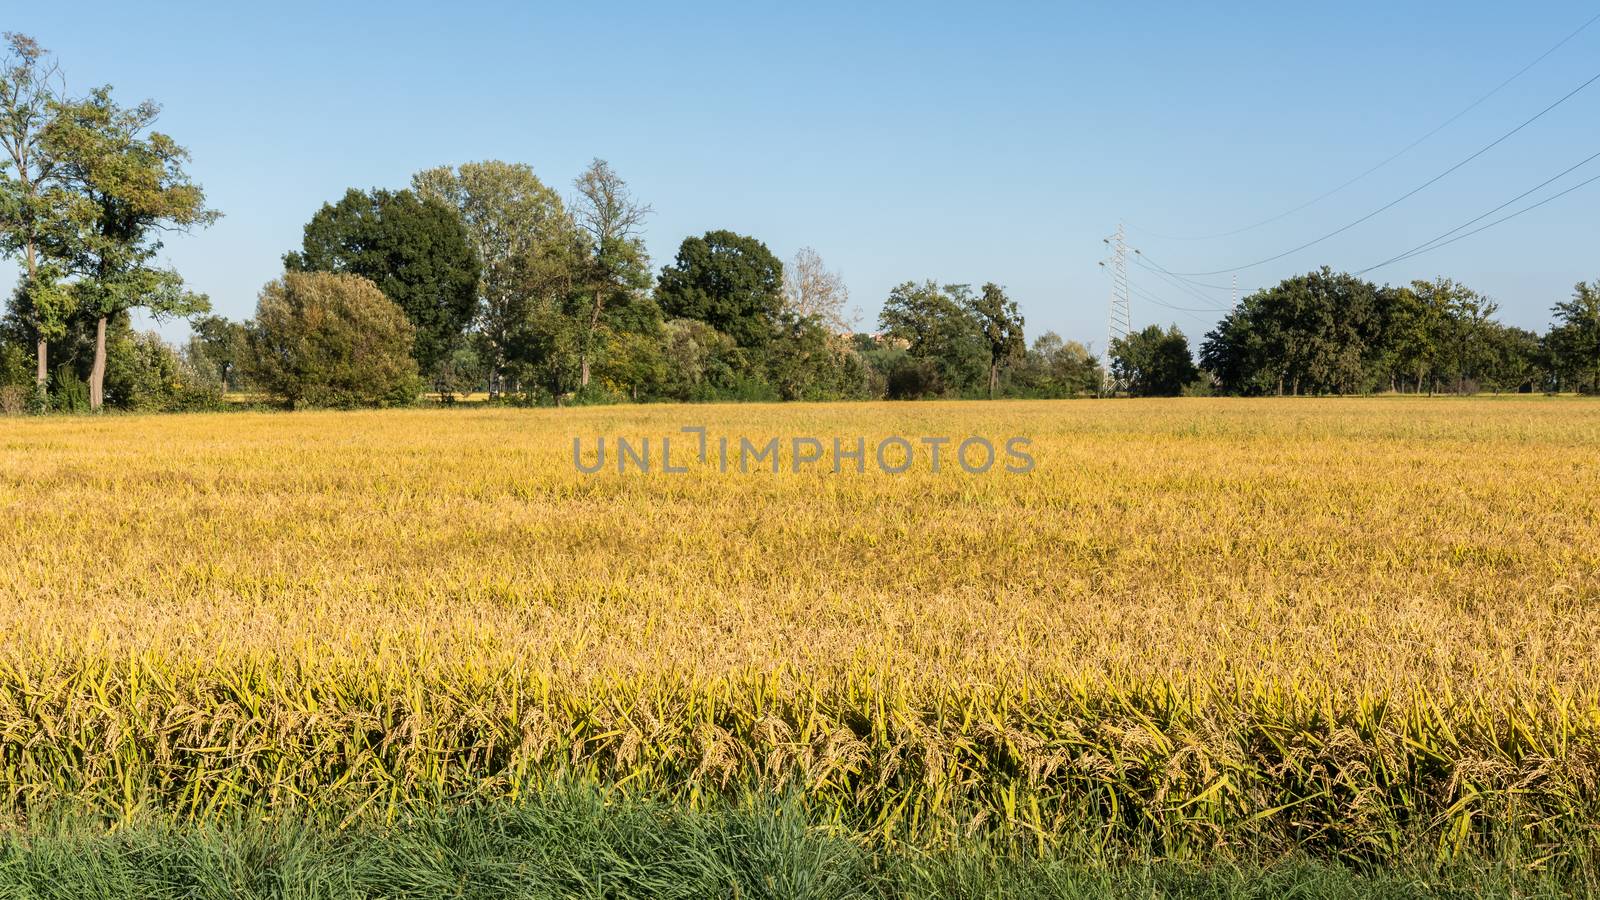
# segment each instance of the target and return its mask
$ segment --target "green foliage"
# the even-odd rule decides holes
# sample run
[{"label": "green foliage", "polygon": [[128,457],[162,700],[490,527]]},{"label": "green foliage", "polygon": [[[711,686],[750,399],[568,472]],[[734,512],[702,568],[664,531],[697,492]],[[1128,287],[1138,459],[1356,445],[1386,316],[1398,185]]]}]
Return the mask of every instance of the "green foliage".
[{"label": "green foliage", "polygon": [[1380,287],[1325,268],[1249,296],[1203,340],[1200,361],[1225,392],[1244,394],[1362,393],[1380,389],[1468,393],[1478,390],[1528,390],[1544,380],[1543,355],[1531,333],[1508,328],[1492,319],[1498,305],[1464,285],[1443,278],[1397,287]]},{"label": "green foliage", "polygon": [[[596,159],[574,182],[577,194],[573,216],[579,230],[569,269],[572,288],[584,298],[571,303],[566,311],[575,318],[578,382],[579,390],[589,386],[593,361],[602,354],[609,333],[637,329],[639,318],[659,322],[660,310],[651,303],[648,315],[641,317],[628,314],[638,305],[649,282],[649,261],[639,231],[652,208],[635,200],[624,181],[604,160]],[[546,361],[566,367],[565,361]]]},{"label": "green foliage", "polygon": [[1099,361],[1082,343],[1064,340],[1051,330],[1036,338],[1033,345],[1014,367],[1008,387],[1011,392],[1022,396],[1039,397],[1069,397],[1093,395],[1099,392],[1104,381],[1104,373]]},{"label": "green foliage", "polygon": [[[595,372],[598,384],[611,395],[637,401],[655,393],[667,377],[662,341],[655,330],[623,330],[612,335],[605,343],[605,354],[599,358]],[[596,385],[593,381],[588,389],[593,390]]]},{"label": "green foliage", "polygon": [[1580,282],[1575,287],[1572,299],[1558,303],[1553,309],[1558,323],[1550,332],[1546,340],[1556,373],[1563,381],[1589,393],[1600,394],[1600,279],[1592,284]]},{"label": "green foliage", "polygon": [[656,285],[656,300],[667,317],[697,319],[732,337],[739,347],[764,348],[773,340],[778,328],[778,318],[783,306],[783,272],[781,262],[757,239],[725,230],[719,230],[683,240],[673,264],[664,267]]},{"label": "green foliage", "polygon": [[1131,396],[1178,396],[1200,376],[1191,356],[1186,336],[1174,325],[1163,331],[1159,326],[1151,325],[1142,330],[1114,340],[1111,346],[1112,375]]},{"label": "green foliage", "polygon": [[134,333],[123,325],[107,342],[106,402],[119,408],[134,411],[194,411],[219,408],[221,402],[221,385],[190,366],[176,350],[154,333]]},{"label": "green foliage", "polygon": [[578,256],[576,227],[555,191],[543,184],[529,165],[488,161],[425,170],[413,176],[412,189],[422,197],[438,200],[456,211],[477,253],[481,266],[475,322],[485,380],[493,397],[504,389],[505,371],[517,333],[526,328],[535,306],[563,303],[578,273],[572,270]]},{"label": "green foliage", "polygon": [[748,370],[747,358],[731,338],[704,322],[692,319],[671,319],[662,324],[662,352],[665,372],[659,391],[660,398],[684,402],[709,401],[725,397],[737,381],[738,373]]},{"label": "green foliage", "polygon": [[1375,286],[1350,275],[1324,269],[1286,280],[1278,286],[1248,296],[1201,342],[1200,363],[1217,378],[1224,390],[1235,393],[1351,393],[1371,389],[1372,363],[1379,355],[1382,325],[1380,292]]},{"label": "green foliage", "polygon": [[91,407],[100,408],[107,361],[104,327],[106,319],[133,308],[149,308],[157,318],[169,315],[187,316],[209,310],[208,298],[186,291],[177,272],[151,267],[162,243],[158,236],[168,231],[212,224],[220,214],[205,208],[203,191],[185,173],[188,152],[165,134],[149,131],[161,109],[149,100],[133,108],[120,107],[112,98],[110,88],[98,88],[83,100],[59,104],[57,115],[45,131],[45,145],[60,167],[60,178],[91,211],[75,233],[56,252],[79,278],[71,284],[77,313],[98,321],[94,361],[90,376]]},{"label": "green foliage", "polygon": [[889,375],[889,395],[896,399],[964,393],[976,388],[982,381],[991,357],[978,324],[969,313],[972,296],[968,285],[947,285],[942,288],[931,280],[921,283],[905,282],[892,289],[880,314],[880,326],[887,341],[902,345],[913,362],[898,365]]},{"label": "green foliage", "polygon": [[865,363],[845,338],[831,333],[817,317],[796,317],[786,314],[782,318],[768,355],[768,379],[781,400],[802,400],[863,399],[867,397],[870,382]]},{"label": "green foliage", "polygon": [[292,272],[264,287],[249,334],[249,375],[262,389],[290,408],[406,405],[415,401],[421,386],[412,352],[415,331],[402,310],[366,278],[347,274]]},{"label": "green foliage", "polygon": [[74,372],[69,364],[59,364],[54,371],[49,394],[51,411],[67,413],[79,413],[88,411],[90,407],[89,385]]},{"label": "green foliage", "polygon": [[1535,390],[1543,381],[1547,366],[1539,335],[1531,331],[1491,321],[1486,324],[1480,338],[1481,344],[1476,371],[1477,387],[1495,392],[1525,392]]},{"label": "green foliage", "polygon": [[439,401],[447,404],[454,403],[460,395],[468,394],[487,381],[489,373],[478,351],[470,346],[463,345],[456,349],[437,366],[431,386],[438,395]]},{"label": "green foliage", "polygon": [[0,386],[23,386],[32,387],[34,379],[33,362],[30,358],[27,347],[20,341],[12,340],[10,335],[0,331]]},{"label": "green foliage", "polygon": [[186,349],[186,360],[202,377],[217,384],[220,393],[240,389],[246,385],[244,371],[249,352],[248,328],[244,325],[216,315],[200,315],[190,320],[193,335]]},{"label": "green foliage", "polygon": [[302,250],[285,255],[284,264],[289,272],[327,272],[355,275],[369,280],[403,311],[415,329],[413,355],[419,370],[431,376],[458,346],[476,308],[481,264],[458,212],[434,197],[423,198],[411,190],[393,191],[375,189],[368,193],[351,188],[337,204],[325,204],[305,227]]},{"label": "green foliage", "polygon": [[[26,35],[6,32],[4,54],[0,58],[0,254],[17,257],[22,276],[11,307],[28,329],[30,340],[60,338],[76,308],[74,294],[63,285],[75,247],[74,240],[94,215],[91,203],[64,182],[61,163],[46,138],[66,102],[57,92],[58,67],[36,41]],[[42,381],[34,404],[43,407],[47,400]],[[42,380],[46,361],[41,349],[37,373]]]},{"label": "green foliage", "polygon": [[0,837],[0,895],[20,897],[94,897],[109,900],[229,900],[240,898],[528,898],[605,896],[616,900],[727,897],[783,900],[925,900],[929,898],[997,898],[1263,900],[1290,897],[1348,900],[1360,898],[1562,898],[1597,895],[1600,883],[1592,866],[1556,867],[1477,857],[1402,860],[1386,865],[1347,865],[1296,856],[1239,853],[1233,858],[1199,861],[1097,851],[1086,834],[1083,849],[1038,851],[974,837],[929,846],[859,842],[795,798],[750,796],[690,804],[624,797],[577,784],[560,783],[530,793],[518,802],[468,803],[453,809],[405,815],[389,824],[364,816],[347,826],[315,818],[254,815],[200,827],[152,815],[113,828],[69,814],[7,830]]},{"label": "green foliage", "polygon": [[1007,298],[1002,288],[993,283],[985,283],[980,295],[968,301],[968,308],[989,351],[989,370],[987,388],[990,398],[994,397],[1000,387],[1000,367],[1024,353],[1026,346],[1023,331],[1024,321],[1015,302]]},{"label": "green foliage", "polygon": [[98,88],[83,100],[65,104],[46,132],[46,145],[59,163],[62,180],[92,205],[93,216],[70,246],[71,271],[83,277],[75,284],[78,311],[90,317],[108,316],[137,307],[147,307],[157,315],[191,315],[209,309],[204,298],[185,292],[175,272],[152,269],[149,265],[163,245],[158,236],[170,229],[184,229],[212,224],[221,214],[206,208],[202,189],[183,170],[190,155],[167,135],[149,131],[161,109],[149,100],[131,109],[118,106],[108,88]]}]

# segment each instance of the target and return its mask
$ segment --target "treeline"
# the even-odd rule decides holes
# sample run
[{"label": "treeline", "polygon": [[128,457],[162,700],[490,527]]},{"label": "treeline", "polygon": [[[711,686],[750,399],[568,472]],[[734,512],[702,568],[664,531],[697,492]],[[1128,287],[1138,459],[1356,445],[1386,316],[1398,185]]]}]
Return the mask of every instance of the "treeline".
[{"label": "treeline", "polygon": [[1185,336],[1175,327],[1151,327],[1113,342],[1111,388],[1137,396],[1219,393],[1237,395],[1339,395],[1379,393],[1577,392],[1600,393],[1600,282],[1576,284],[1572,298],[1553,305],[1554,322],[1544,335],[1496,321],[1497,304],[1476,291],[1446,278],[1400,286],[1379,285],[1325,267],[1247,296],[1202,338],[1196,365]]},{"label": "treeline", "polygon": [[811,400],[1016,394],[1062,396],[1099,390],[1100,369],[1086,348],[1047,334],[1025,349],[1020,313],[1001,287],[905,283],[890,293],[877,334],[853,333],[844,281],[811,249],[801,249],[787,267],[757,238],[722,229],[683,239],[673,260],[653,273],[639,233],[650,210],[607,163],[597,159],[575,181],[567,202],[527,165],[492,161],[422,171],[402,190],[352,190],[317,212],[305,227],[301,248],[284,256],[286,275],[263,291],[255,318],[236,324],[212,317],[198,319],[188,355],[196,372],[216,373],[224,389],[249,389],[291,406],[399,403],[425,389],[445,401],[478,390],[505,402],[553,404],[630,401]]},{"label": "treeline", "polygon": [[[674,259],[654,271],[641,237],[650,210],[609,165],[598,159],[576,178],[566,200],[524,164],[491,161],[419,171],[403,189],[352,189],[311,216],[299,247],[283,257],[284,275],[262,289],[254,317],[238,323],[211,315],[208,298],[187,290],[179,273],[155,264],[165,234],[206,226],[219,217],[185,171],[189,155],[174,139],[153,129],[159,106],[120,106],[109,87],[70,96],[48,54],[33,39],[9,33],[0,73],[0,249],[23,270],[0,325],[0,410],[203,409],[240,390],[286,406],[390,405],[413,402],[426,391],[446,401],[477,390],[507,402],[777,400],[1000,395],[1064,396],[1098,390],[1102,374],[1087,348],[1048,334],[1024,348],[1021,315],[1000,287],[907,282],[890,295],[877,334],[854,334],[844,281],[812,250],[801,250],[786,267],[754,237],[719,229],[683,240]],[[189,317],[194,337],[181,349],[130,328],[137,308],[161,317]]]}]

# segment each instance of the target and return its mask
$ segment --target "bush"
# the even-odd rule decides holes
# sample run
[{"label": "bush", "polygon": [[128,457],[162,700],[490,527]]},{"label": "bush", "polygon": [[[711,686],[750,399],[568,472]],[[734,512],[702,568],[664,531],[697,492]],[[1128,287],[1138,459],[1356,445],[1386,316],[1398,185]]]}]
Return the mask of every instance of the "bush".
[{"label": "bush", "polygon": [[423,386],[411,353],[416,332],[404,312],[369,280],[357,276],[317,272],[292,272],[264,286],[249,337],[249,373],[262,390],[289,408],[409,405],[415,401]]},{"label": "bush", "polygon": [[945,387],[937,366],[929,360],[906,356],[898,360],[887,376],[886,392],[889,399],[919,399],[944,394]]},{"label": "bush", "polygon": [[49,395],[51,407],[54,411],[61,412],[75,413],[88,411],[90,407],[90,395],[88,383],[77,376],[67,364],[57,366],[53,380],[53,387]]},{"label": "bush", "polygon": [[29,410],[32,391],[26,386],[15,384],[0,384],[0,415],[13,416],[23,414]]}]

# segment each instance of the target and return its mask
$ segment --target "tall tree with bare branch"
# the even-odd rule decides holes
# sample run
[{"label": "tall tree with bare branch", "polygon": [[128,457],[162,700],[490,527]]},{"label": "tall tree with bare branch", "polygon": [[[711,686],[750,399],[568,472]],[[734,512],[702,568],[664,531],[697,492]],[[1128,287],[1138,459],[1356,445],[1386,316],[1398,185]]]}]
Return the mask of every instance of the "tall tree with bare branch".
[{"label": "tall tree with bare branch", "polygon": [[73,310],[73,294],[61,282],[65,272],[49,249],[74,231],[73,221],[90,215],[76,195],[59,182],[59,166],[45,145],[45,133],[61,107],[64,95],[58,66],[32,37],[6,32],[0,58],[0,190],[0,250],[22,256],[24,279],[19,291],[20,311],[36,338],[36,391],[40,404],[44,401],[48,375],[48,343],[64,334]]},{"label": "tall tree with bare branch", "polygon": [[840,273],[828,270],[819,254],[812,248],[806,247],[799,250],[784,271],[783,282],[783,298],[785,310],[797,318],[813,318],[834,333],[841,333],[852,329],[858,316],[845,310],[850,296]]},{"label": "tall tree with bare branch", "polygon": [[574,184],[578,194],[572,205],[576,222],[587,238],[587,254],[583,264],[583,281],[588,284],[592,299],[582,324],[580,344],[580,389],[588,387],[600,323],[607,306],[643,289],[649,284],[649,260],[643,245],[641,232],[644,219],[652,212],[651,206],[639,203],[629,192],[626,182],[603,160],[595,159]]}]

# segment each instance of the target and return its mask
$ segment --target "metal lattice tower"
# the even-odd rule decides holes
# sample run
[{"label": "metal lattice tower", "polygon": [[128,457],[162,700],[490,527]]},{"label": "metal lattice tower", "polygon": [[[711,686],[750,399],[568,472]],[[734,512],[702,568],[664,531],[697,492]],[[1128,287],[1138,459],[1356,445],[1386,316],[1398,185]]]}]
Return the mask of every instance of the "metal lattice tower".
[{"label": "metal lattice tower", "polygon": [[1108,268],[1111,276],[1111,292],[1109,305],[1108,332],[1105,365],[1108,393],[1114,393],[1123,388],[1112,374],[1111,360],[1112,346],[1115,340],[1127,337],[1131,332],[1131,311],[1127,264],[1128,249],[1125,238],[1124,226],[1120,223],[1115,234],[1103,240],[1112,250],[1110,259],[1100,264]]}]

